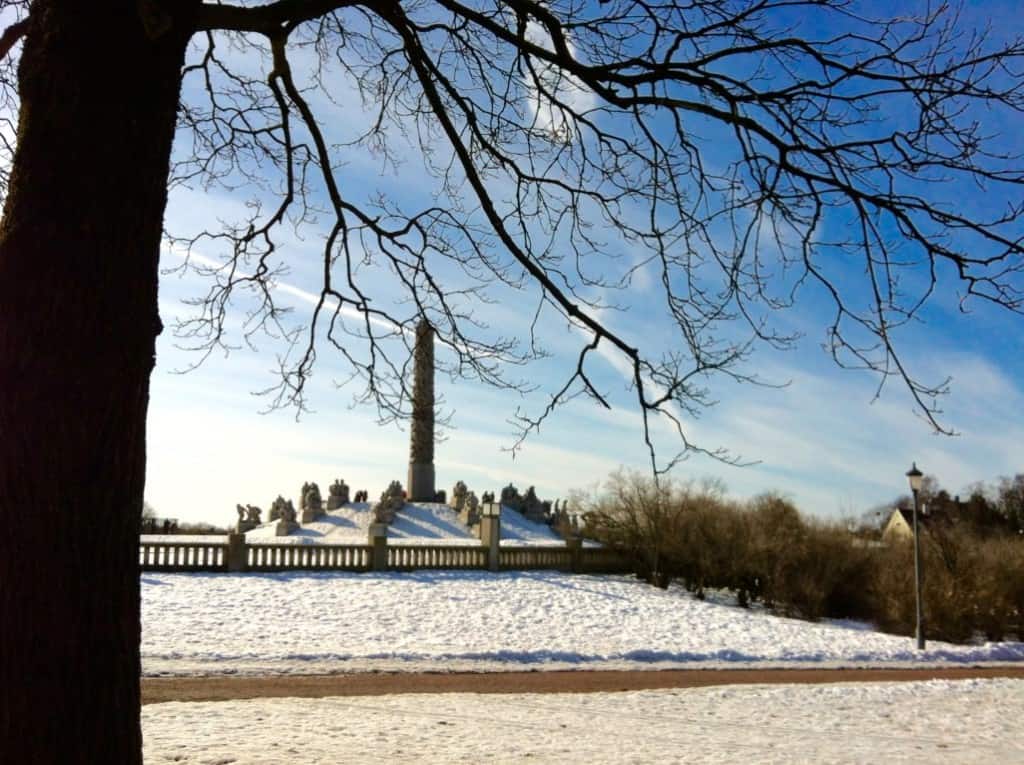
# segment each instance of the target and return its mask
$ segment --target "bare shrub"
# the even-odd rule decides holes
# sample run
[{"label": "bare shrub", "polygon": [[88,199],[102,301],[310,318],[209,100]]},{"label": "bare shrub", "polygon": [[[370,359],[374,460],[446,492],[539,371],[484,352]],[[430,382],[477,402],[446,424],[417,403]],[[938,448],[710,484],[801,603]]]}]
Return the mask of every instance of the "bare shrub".
[{"label": "bare shrub", "polygon": [[[925,633],[928,638],[964,643],[980,635],[992,640],[1000,640],[1014,634],[1022,638],[1022,615],[1024,611],[1024,541],[1017,539],[996,539],[980,537],[967,528],[933,526],[922,534],[922,593]],[[907,540],[889,546],[882,554],[874,575],[876,598],[874,620],[884,630],[906,634],[912,633],[916,623],[912,541]]]},{"label": "bare shrub", "polygon": [[675,518],[678,509],[672,501],[672,485],[667,482],[658,485],[636,473],[620,472],[613,473],[606,485],[606,492],[593,501],[584,516],[584,533],[625,554],[633,561],[637,575],[660,587],[667,587],[671,580],[672,572],[667,553],[670,541],[675,538],[678,525]]},{"label": "bare shrub", "polygon": [[863,618],[869,614],[870,577],[872,549],[855,543],[854,537],[841,525],[805,520],[788,500],[768,493],[753,500],[747,512],[749,528],[748,559],[744,565],[756,584],[752,594],[770,607],[786,615],[815,620],[826,616]]},{"label": "bare shrub", "polygon": [[980,583],[977,602],[979,606],[978,625],[989,640],[1001,640],[1014,634],[1018,640],[1024,640],[1024,539],[1018,537],[991,541],[986,544],[979,555]]},{"label": "bare shrub", "polygon": [[[916,623],[913,547],[907,540],[884,546],[851,533],[845,524],[805,519],[789,500],[774,494],[764,494],[743,505],[727,499],[719,486],[663,482],[657,486],[650,478],[633,473],[616,473],[585,515],[587,534],[630,556],[640,577],[663,588],[676,578],[700,598],[709,589],[729,590],[742,606],[758,600],[780,614],[807,619],[850,618],[870,621],[887,631],[911,635]],[[981,635],[996,641],[1015,634],[1024,639],[1024,539],[980,535],[971,524],[933,522],[922,536],[923,596],[927,638],[959,642]]]},{"label": "bare shrub", "polygon": [[706,589],[728,589],[744,593],[739,597],[744,604],[750,599],[747,594],[751,586],[745,586],[743,563],[746,559],[749,542],[748,531],[742,515],[737,507],[718,496],[707,492],[685,492],[679,498],[681,506],[677,518],[677,534],[669,548],[677,572],[687,588],[702,598]]}]

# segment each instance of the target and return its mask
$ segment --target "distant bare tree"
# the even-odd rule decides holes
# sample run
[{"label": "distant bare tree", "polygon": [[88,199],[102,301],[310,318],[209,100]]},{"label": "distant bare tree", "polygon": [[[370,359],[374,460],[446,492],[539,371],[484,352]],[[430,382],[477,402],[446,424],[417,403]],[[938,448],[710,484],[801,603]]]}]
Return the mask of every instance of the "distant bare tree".
[{"label": "distant bare tree", "polygon": [[1024,473],[1019,473],[1011,478],[1005,476],[999,480],[997,492],[997,505],[1000,511],[1007,521],[1011,528],[1019,534],[1024,534]]},{"label": "distant bare tree", "polygon": [[[336,350],[384,419],[408,415],[407,342],[421,316],[434,324],[450,372],[508,389],[522,388],[513,370],[544,352],[538,336],[522,343],[479,324],[480,301],[531,298],[537,327],[571,325],[579,337],[577,353],[541,411],[520,413],[521,436],[529,435],[560,403],[581,394],[610,405],[591,373],[596,352],[624,361],[655,470],[698,448],[728,459],[716,446],[692,443],[684,422],[711,403],[715,378],[754,379],[741,363],[755,344],[790,345],[772,318],[812,282],[832,300],[827,346],[837,362],[902,380],[931,424],[940,429],[935,402],[945,383],[920,381],[902,360],[895,333],[939,290],[1021,311],[1021,163],[993,127],[1021,115],[1023,44],[966,29],[949,5],[929,5],[892,19],[872,19],[847,0],[696,0],[692,2],[481,0],[203,2],[199,0],[110,0],[100,3],[0,1],[7,27],[0,39],[2,103],[12,105],[0,127],[6,193],[0,240],[0,434],[0,621],[7,625],[0,648],[0,749],[23,762],[140,761],[137,540],[143,492],[148,385],[159,322],[156,287],[168,180],[250,194],[252,215],[218,230],[177,237],[175,246],[223,255],[195,320],[179,329],[209,350],[230,342],[224,330],[235,299],[248,290],[255,299],[244,332],[284,331],[296,350],[283,359],[273,403],[301,405],[319,346]],[[395,163],[395,135],[411,136],[438,183],[436,201],[414,209],[346,187],[341,159],[366,152]],[[283,322],[274,284],[291,257],[285,230],[321,237],[318,299],[300,334]],[[656,269],[662,311],[675,326],[675,341],[651,348],[617,330],[611,309],[644,267]],[[339,78],[357,88],[371,127],[340,142],[320,116]],[[679,437],[678,448],[657,461],[650,417],[666,417]],[[374,293],[365,274],[388,273],[388,294],[404,299],[401,310]],[[14,582],[47,582],[47,597]],[[970,204],[969,188],[991,204]]]}]

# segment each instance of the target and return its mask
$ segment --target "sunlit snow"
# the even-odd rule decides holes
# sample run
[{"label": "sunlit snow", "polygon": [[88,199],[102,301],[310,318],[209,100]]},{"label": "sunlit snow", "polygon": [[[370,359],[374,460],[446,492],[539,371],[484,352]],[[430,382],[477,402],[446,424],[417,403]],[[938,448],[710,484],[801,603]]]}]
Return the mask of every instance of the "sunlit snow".
[{"label": "sunlit snow", "polygon": [[388,669],[406,671],[650,668],[728,666],[882,666],[1024,660],[1024,643],[1009,642],[959,646],[930,641],[926,653],[914,650],[912,638],[877,633],[860,625],[818,624],[772,616],[761,611],[699,601],[677,587],[664,592],[627,576],[570,575],[551,572],[423,572],[412,573],[146,574],[142,576],[143,620],[142,662],[145,675],[232,673],[323,673]]},{"label": "sunlit snow", "polygon": [[534,695],[419,694],[315,699],[280,698],[206,703],[166,703],[143,707],[142,720],[146,762],[266,764],[299,762],[315,765],[344,762],[463,763],[683,763],[906,762],[1011,763],[1024,761],[1024,746],[1019,727],[1024,714],[1024,682],[1017,680],[970,680],[953,682],[746,686],[613,693]]}]

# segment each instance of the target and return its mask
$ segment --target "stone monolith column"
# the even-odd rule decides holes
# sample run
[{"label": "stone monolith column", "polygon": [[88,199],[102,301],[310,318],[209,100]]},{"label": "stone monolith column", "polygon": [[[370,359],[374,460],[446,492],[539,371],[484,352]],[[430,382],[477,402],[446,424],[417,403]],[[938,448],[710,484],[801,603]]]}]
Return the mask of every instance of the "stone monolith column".
[{"label": "stone monolith column", "polygon": [[416,329],[414,353],[414,375],[411,428],[410,433],[410,460],[407,485],[409,502],[421,501],[430,502],[435,500],[434,439],[434,358],[433,350],[434,330],[426,320],[421,320]]}]

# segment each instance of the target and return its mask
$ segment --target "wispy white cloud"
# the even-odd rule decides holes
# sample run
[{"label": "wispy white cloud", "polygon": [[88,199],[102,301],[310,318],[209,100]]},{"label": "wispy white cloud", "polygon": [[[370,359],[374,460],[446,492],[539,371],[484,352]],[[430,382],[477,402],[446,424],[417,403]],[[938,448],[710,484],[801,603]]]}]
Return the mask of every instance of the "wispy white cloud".
[{"label": "wispy white cloud", "polygon": [[[330,312],[361,322],[366,321],[375,326],[392,331],[397,329],[396,325],[376,315],[368,316],[352,306],[339,304],[335,298],[328,296],[324,298],[324,307]],[[291,296],[312,307],[319,304],[321,296],[284,280],[275,280],[272,285],[273,291],[280,294]],[[225,263],[196,252],[187,253],[178,248],[167,245],[164,249],[169,255],[183,260],[187,257],[192,262],[210,269],[220,269],[225,267]],[[250,278],[252,274],[236,268],[235,274],[238,279]]]},{"label": "wispy white cloud", "polygon": [[[568,142],[575,138],[573,114],[584,114],[594,108],[596,100],[593,93],[576,78],[549,64],[534,59],[533,64],[537,82],[528,82],[528,102],[538,127],[557,141]],[[549,50],[554,50],[552,39],[546,29],[532,19],[527,24],[525,35],[529,42]],[[566,43],[572,56],[578,55],[570,38]]]}]

